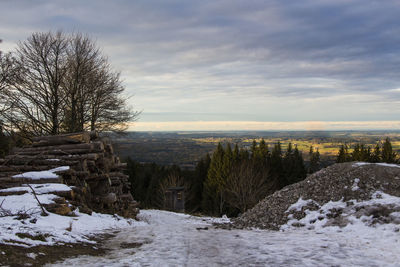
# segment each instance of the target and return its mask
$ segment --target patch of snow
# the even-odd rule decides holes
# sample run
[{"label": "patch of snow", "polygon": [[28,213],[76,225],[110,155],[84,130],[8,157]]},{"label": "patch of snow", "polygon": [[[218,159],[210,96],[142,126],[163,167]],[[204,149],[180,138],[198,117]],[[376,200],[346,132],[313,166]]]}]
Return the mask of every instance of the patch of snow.
[{"label": "patch of snow", "polygon": [[[90,236],[95,234],[102,233],[108,229],[128,229],[135,226],[144,224],[144,222],[137,222],[131,219],[126,219],[119,216],[94,213],[91,215],[85,214],[75,210],[76,217],[63,216],[51,213],[47,216],[40,216],[41,210],[36,200],[31,192],[20,195],[15,195],[0,197],[0,201],[3,209],[8,210],[14,214],[21,212],[28,214],[30,218],[18,220],[13,216],[0,217],[0,243],[28,247],[39,245],[51,245],[63,243],[90,242]],[[42,204],[47,204],[54,203],[53,199],[59,197],[53,194],[48,194],[47,192],[70,190],[69,186],[58,184],[38,184],[33,186],[38,194],[37,197]],[[16,235],[19,233],[28,234],[32,236],[45,236],[45,241],[29,239]]]},{"label": "patch of snow", "polygon": [[[40,194],[44,194],[52,192],[61,192],[68,191],[72,190],[72,188],[64,184],[54,183],[48,183],[44,184],[30,184],[30,186],[34,189],[35,193]],[[31,192],[31,190],[27,185],[23,185],[19,187],[14,187],[5,189],[1,189],[0,192],[15,192],[26,191],[27,193]]]},{"label": "patch of snow", "polygon": [[[326,227],[329,220],[327,215],[336,210],[340,210],[344,213],[342,215],[348,222],[344,228],[350,228],[358,227],[361,229],[364,227],[370,228],[373,223],[373,218],[362,216],[358,218],[354,215],[359,208],[368,207],[376,207],[382,205],[391,205],[400,208],[400,197],[392,196],[382,192],[378,191],[372,195],[370,200],[362,201],[351,200],[346,203],[342,200],[336,201],[331,201],[323,205],[317,210],[305,210],[306,216],[300,220],[296,219],[293,219],[293,216],[288,216],[288,222],[279,228],[283,231],[295,228],[299,225],[301,225],[308,229],[315,229],[320,231]],[[384,225],[375,225],[375,227],[382,227],[386,229],[390,229],[393,233],[397,229],[398,225],[389,223]],[[391,215],[396,221],[397,217],[397,212],[393,212]]]},{"label": "patch of snow", "polygon": [[26,256],[31,258],[34,259],[38,256],[37,255],[36,253],[27,253]]},{"label": "patch of snow", "polygon": [[382,163],[375,163],[361,162],[357,162],[352,165],[353,167],[357,167],[361,166],[374,164],[376,165],[388,167],[393,167],[400,168],[400,165],[396,164]]},{"label": "patch of snow", "polygon": [[48,161],[60,161],[60,159],[45,159]]},{"label": "patch of snow", "polygon": [[353,164],[352,167],[357,167],[367,165],[369,165],[373,163],[363,162],[357,162]]},{"label": "patch of snow", "polygon": [[57,172],[69,170],[69,166],[62,166],[50,170],[44,171],[37,171],[27,172],[20,174],[12,176],[14,178],[29,178],[33,180],[42,179],[50,179],[59,178],[59,176],[55,173]]},{"label": "patch of snow", "polygon": [[303,207],[304,207],[312,203],[316,203],[314,201],[310,199],[308,200],[303,200],[301,196],[298,201],[290,206],[286,211],[286,212],[295,211],[301,211]]},{"label": "patch of snow", "polygon": [[353,191],[355,191],[359,189],[358,182],[359,184],[360,179],[356,178],[355,177],[354,182],[351,189]]},{"label": "patch of snow", "polygon": [[396,164],[382,163],[376,163],[377,165],[389,167],[393,167],[400,168],[400,165]]}]

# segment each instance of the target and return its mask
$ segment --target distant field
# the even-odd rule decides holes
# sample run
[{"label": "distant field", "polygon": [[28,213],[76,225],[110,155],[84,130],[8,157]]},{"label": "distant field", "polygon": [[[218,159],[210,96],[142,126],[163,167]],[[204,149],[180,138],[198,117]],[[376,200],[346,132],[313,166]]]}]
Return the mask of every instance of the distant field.
[{"label": "distant field", "polygon": [[212,153],[218,143],[226,143],[237,144],[241,147],[250,147],[254,139],[258,142],[263,138],[269,146],[270,150],[278,141],[281,142],[283,150],[285,150],[289,142],[298,147],[303,154],[305,160],[308,160],[308,152],[311,145],[319,150],[324,161],[330,162],[334,161],[341,144],[346,143],[350,145],[361,142],[373,148],[377,142],[383,141],[387,136],[391,139],[393,147],[396,152],[400,152],[400,132],[376,131],[366,131],[362,132],[358,131],[310,132],[300,132],[202,132],[136,132],[132,132],[123,137],[119,137],[113,138],[116,150],[123,158],[130,157],[134,160],[141,162],[155,163],[165,165],[169,165],[174,164],[189,168],[193,168],[199,159],[207,153]]}]

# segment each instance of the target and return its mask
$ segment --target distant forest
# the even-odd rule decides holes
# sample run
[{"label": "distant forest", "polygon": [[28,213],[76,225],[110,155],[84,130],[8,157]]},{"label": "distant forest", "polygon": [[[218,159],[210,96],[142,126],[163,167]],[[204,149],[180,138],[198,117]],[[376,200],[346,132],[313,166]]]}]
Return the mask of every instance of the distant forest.
[{"label": "distant forest", "polygon": [[[270,149],[263,138],[260,142],[253,141],[250,147],[239,147],[237,143],[233,146],[229,143],[224,144],[218,143],[212,154],[207,154],[198,161],[194,170],[190,169],[183,169],[176,165],[168,166],[151,163],[140,163],[128,158],[128,172],[132,186],[132,193],[135,199],[140,201],[142,208],[152,208],[165,209],[165,191],[171,187],[185,187],[185,208],[186,212],[220,216],[224,214],[231,216],[236,216],[252,207],[268,195],[286,186],[300,181],[323,167],[319,150],[311,146],[307,154],[308,164],[304,162],[303,154],[296,145],[289,143],[284,151],[279,141]],[[345,144],[341,145],[335,159],[337,163],[354,161],[397,163],[399,161],[397,153],[393,151],[392,144],[388,137],[384,142],[375,144],[373,148],[363,143],[357,143],[352,146]]]},{"label": "distant forest", "polygon": [[207,153],[212,154],[219,142],[223,144],[237,144],[241,147],[249,149],[251,148],[253,140],[260,142],[262,138],[271,149],[279,141],[283,150],[286,150],[289,143],[296,145],[303,156],[306,166],[309,162],[309,149],[311,145],[320,152],[320,162],[322,166],[328,166],[336,161],[336,157],[342,144],[347,144],[349,153],[351,152],[355,144],[363,143],[365,146],[369,146],[373,149],[378,142],[383,141],[387,136],[391,140],[394,152],[400,153],[400,132],[376,131],[344,131],[310,132],[303,131],[291,132],[270,132],[262,131],[260,132],[127,132],[125,136],[113,136],[115,149],[122,158],[126,158],[130,157],[133,161],[144,163],[155,163],[161,165],[177,165],[184,169],[195,169],[198,161]]}]

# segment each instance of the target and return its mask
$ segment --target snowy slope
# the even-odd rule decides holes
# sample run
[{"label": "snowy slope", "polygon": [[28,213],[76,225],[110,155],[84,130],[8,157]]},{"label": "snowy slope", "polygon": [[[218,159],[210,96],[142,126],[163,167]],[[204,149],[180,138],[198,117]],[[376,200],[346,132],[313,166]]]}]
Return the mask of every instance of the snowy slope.
[{"label": "snowy slope", "polygon": [[[143,210],[140,215],[140,219],[148,223],[125,229],[108,243],[107,247],[111,249],[110,253],[103,257],[95,257],[83,256],[60,263],[54,266],[400,266],[400,234],[391,228],[374,228],[360,224],[355,227],[329,227],[311,230],[305,228],[295,229],[289,229],[283,232],[264,230],[230,230],[216,229],[211,226],[213,219],[194,217],[187,215],[155,210]],[[126,244],[133,244],[132,248],[126,248]]]},{"label": "snowy slope", "polygon": [[[95,234],[102,233],[107,229],[115,229],[133,227],[136,225],[145,224],[129,219],[125,219],[119,216],[93,213],[91,216],[74,210],[75,216],[63,216],[51,213],[47,216],[41,216],[41,210],[29,187],[24,186],[0,190],[0,192],[11,192],[15,191],[26,192],[21,195],[0,196],[0,244],[5,244],[29,247],[39,245],[50,245],[66,243],[87,242],[91,242],[89,238]],[[49,184],[32,184],[39,200],[43,204],[53,203],[53,199],[59,197],[50,192],[65,191],[72,190],[68,185],[47,183]],[[20,218],[22,216],[4,216],[8,213],[17,214],[19,213],[25,215]],[[28,235],[34,238],[25,237]]]}]

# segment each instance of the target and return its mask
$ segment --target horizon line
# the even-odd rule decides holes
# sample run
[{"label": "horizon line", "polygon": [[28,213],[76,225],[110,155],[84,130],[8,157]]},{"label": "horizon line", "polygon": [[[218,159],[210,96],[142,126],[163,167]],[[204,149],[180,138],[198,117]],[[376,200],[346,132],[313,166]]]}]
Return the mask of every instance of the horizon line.
[{"label": "horizon line", "polygon": [[367,131],[380,130],[385,131],[396,130],[400,130],[400,121],[296,121],[292,122],[262,121],[166,121],[142,122],[138,121],[129,124],[128,131],[147,132],[152,132],[163,131],[167,132],[190,131],[206,131],[210,132],[221,131],[341,131],[362,130]]}]

